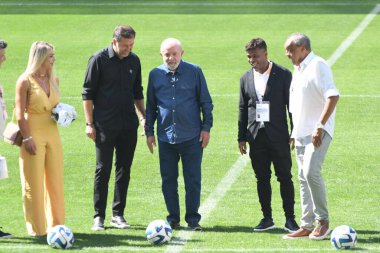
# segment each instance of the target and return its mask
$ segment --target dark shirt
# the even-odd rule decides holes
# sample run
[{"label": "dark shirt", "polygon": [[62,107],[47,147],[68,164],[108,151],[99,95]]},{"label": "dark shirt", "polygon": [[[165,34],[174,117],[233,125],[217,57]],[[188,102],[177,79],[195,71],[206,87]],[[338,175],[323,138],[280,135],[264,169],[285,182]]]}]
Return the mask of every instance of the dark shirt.
[{"label": "dark shirt", "polygon": [[199,135],[201,131],[205,131],[209,132],[213,123],[213,118],[212,114],[213,106],[212,102],[202,70],[196,65],[187,62],[181,61],[175,73],[171,72],[164,64],[154,69],[150,72],[147,92],[146,119],[146,136],[154,136],[154,124],[157,119],[157,136],[160,141],[167,142],[172,144],[179,143],[192,139]]},{"label": "dark shirt", "polygon": [[107,48],[103,49],[91,57],[88,63],[82,94],[83,100],[93,100],[94,106],[93,116],[95,125],[100,128],[107,129],[128,129],[137,128],[139,124],[135,110],[134,101],[143,99],[143,91],[141,79],[141,65],[138,56],[133,53],[122,59],[118,58],[113,49],[112,44]]}]

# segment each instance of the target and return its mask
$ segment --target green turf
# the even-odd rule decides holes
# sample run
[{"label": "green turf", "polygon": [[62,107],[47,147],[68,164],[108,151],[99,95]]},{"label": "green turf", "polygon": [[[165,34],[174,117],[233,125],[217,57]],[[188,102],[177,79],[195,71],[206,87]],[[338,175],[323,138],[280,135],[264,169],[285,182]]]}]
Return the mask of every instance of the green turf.
[{"label": "green turf", "polygon": [[[127,202],[126,217],[133,227],[129,230],[108,229],[104,232],[94,233],[90,230],[93,215],[92,196],[95,155],[94,145],[84,135],[84,120],[80,95],[88,57],[110,43],[115,25],[129,22],[136,30],[137,36],[134,51],[139,55],[142,62],[144,88],[150,70],[161,63],[159,44],[165,38],[171,36],[179,38],[183,43],[185,52],[184,59],[199,64],[204,71],[214,103],[214,126],[211,133],[211,142],[204,154],[203,170],[202,203],[211,194],[225,174],[240,156],[237,147],[237,110],[239,77],[249,68],[243,48],[246,42],[256,36],[263,37],[268,43],[270,59],[292,69],[291,63],[284,55],[283,43],[289,34],[295,31],[305,32],[311,37],[313,50],[319,55],[327,59],[373,8],[377,1],[317,1],[323,5],[314,4],[302,5],[303,1],[293,1],[294,5],[287,5],[285,1],[226,1],[199,1],[197,6],[193,6],[191,1],[111,1],[122,5],[104,6],[74,5],[75,1],[62,1],[65,5],[36,6],[14,5],[20,1],[0,1],[0,37],[8,40],[7,61],[0,70],[0,81],[4,85],[8,112],[11,115],[15,82],[26,66],[29,47],[34,40],[47,40],[56,46],[56,69],[61,82],[62,101],[74,105],[80,116],[70,127],[60,130],[64,148],[65,166],[66,224],[74,231],[76,242],[71,252],[104,252],[120,250],[127,252],[164,252],[166,247],[151,247],[144,238],[145,228],[152,219],[165,218],[166,212],[161,192],[157,153],[151,156],[146,146],[144,137],[139,138]],[[380,18],[376,17],[360,36],[332,67],[336,84],[342,95],[338,105],[336,119],[336,132],[324,166],[324,175],[328,192],[328,202],[332,227],[344,224],[353,226],[359,234],[358,249],[370,252],[380,251],[380,190],[378,186],[380,168],[379,157],[380,102],[378,61],[380,50],[378,45]],[[202,221],[205,231],[194,235],[183,248],[183,252],[228,252],[233,249],[243,252],[333,251],[329,241],[316,242],[307,240],[285,241],[281,239],[284,220],[282,212],[278,183],[273,179],[273,201],[274,218],[278,229],[268,233],[253,233],[252,228],[261,218],[253,171],[248,165],[229,191],[212,212],[207,220]],[[0,252],[49,252],[44,238],[37,239],[27,236],[23,218],[17,149],[0,142],[0,154],[7,158],[10,178],[0,181],[0,227],[15,235],[14,239],[0,241]],[[296,216],[300,217],[299,192],[295,166],[293,170],[296,189]],[[112,197],[109,197],[106,222],[110,219]],[[183,204],[183,180],[181,176],[180,181],[180,196]],[[57,3],[57,1],[33,1],[27,3]]]}]

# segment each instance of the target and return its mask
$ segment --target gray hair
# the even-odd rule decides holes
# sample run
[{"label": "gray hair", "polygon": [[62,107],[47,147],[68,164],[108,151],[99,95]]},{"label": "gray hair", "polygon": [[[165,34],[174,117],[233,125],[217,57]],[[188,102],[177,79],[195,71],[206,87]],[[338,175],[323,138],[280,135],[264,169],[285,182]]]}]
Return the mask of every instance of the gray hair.
[{"label": "gray hair", "polygon": [[161,52],[167,48],[173,46],[177,46],[182,49],[182,45],[180,41],[178,39],[174,38],[168,38],[163,41],[162,42],[160,48],[160,52]]},{"label": "gray hair", "polygon": [[309,37],[302,33],[292,33],[288,38],[285,44],[288,46],[291,44],[293,44],[297,46],[298,47],[302,45],[304,45],[306,50],[309,51],[311,51],[311,45]]}]

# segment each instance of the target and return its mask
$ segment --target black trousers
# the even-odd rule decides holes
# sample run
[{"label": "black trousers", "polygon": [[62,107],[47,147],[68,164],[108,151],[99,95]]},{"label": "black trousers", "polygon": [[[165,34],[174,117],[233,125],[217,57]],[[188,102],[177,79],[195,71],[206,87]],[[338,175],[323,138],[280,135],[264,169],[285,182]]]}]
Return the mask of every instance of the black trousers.
[{"label": "black trousers", "polygon": [[280,185],[280,193],[282,198],[284,211],[286,218],[294,218],[294,188],[291,171],[292,164],[290,150],[289,142],[271,142],[266,133],[264,128],[259,130],[254,142],[250,142],[250,156],[252,165],[257,181],[257,190],[262,211],[264,217],[272,218],[271,198],[272,192],[270,180],[271,180],[271,165],[273,162],[275,174]]},{"label": "black trousers", "polygon": [[112,167],[113,155],[115,151],[115,175],[114,196],[112,209],[113,213],[113,216],[123,216],[126,204],[126,200],[130,177],[131,167],[137,142],[137,129],[125,130],[104,130],[96,129],[96,168],[94,182],[94,207],[95,211],[94,218],[99,216],[105,219],[106,203],[107,205],[108,186]]}]

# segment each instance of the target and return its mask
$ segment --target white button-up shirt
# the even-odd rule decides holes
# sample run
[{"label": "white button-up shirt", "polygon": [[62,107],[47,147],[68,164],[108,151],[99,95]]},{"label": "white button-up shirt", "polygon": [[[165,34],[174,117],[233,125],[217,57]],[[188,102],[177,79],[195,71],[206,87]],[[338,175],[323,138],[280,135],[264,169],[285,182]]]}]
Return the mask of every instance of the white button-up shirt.
[{"label": "white button-up shirt", "polygon": [[[332,96],[339,96],[339,92],[335,86],[331,69],[325,60],[317,56],[311,51],[306,58],[302,62],[299,67],[295,67],[292,81],[290,89],[290,94],[289,109],[292,114],[293,122],[294,126],[291,137],[297,139],[311,135],[314,131],[322,113],[327,99]],[[335,109],[334,111],[325,124],[324,129],[333,138],[334,128]]]}]

